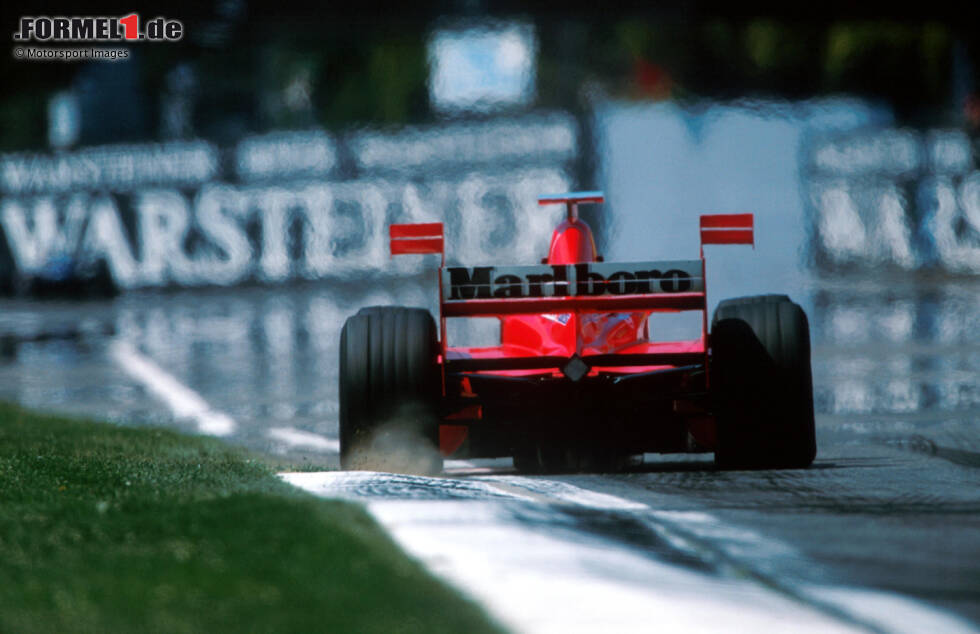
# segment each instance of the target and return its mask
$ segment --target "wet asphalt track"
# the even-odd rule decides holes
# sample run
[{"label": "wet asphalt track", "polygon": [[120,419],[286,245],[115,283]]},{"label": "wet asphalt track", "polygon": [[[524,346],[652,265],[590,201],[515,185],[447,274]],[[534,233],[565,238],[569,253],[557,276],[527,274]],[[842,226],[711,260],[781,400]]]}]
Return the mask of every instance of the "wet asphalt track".
[{"label": "wet asphalt track", "polygon": [[[860,588],[908,598],[980,627],[980,336],[980,286],[971,280],[921,284],[903,283],[865,288],[814,286],[808,298],[813,339],[819,454],[814,467],[805,471],[723,472],[713,470],[709,456],[649,456],[643,465],[625,474],[528,478],[508,484],[508,460],[454,466],[445,485],[390,483],[351,497],[393,501],[423,497],[456,500],[463,485],[449,485],[498,474],[506,487],[545,488],[521,497],[520,524],[548,534],[555,523],[598,544],[704,575],[743,579],[844,626],[873,631],[916,630],[916,621],[886,602],[860,601]],[[167,424],[191,431],[207,431],[208,421],[230,420],[227,437],[237,443],[336,470],[336,342],[342,320],[360,305],[395,302],[426,305],[426,293],[413,287],[396,294],[300,285],[283,290],[252,289],[128,295],[111,302],[61,303],[2,302],[0,309],[0,397],[31,406],[110,419],[129,424]],[[547,488],[552,481],[627,502],[624,508],[557,503]],[[643,513],[710,515],[711,524],[674,526],[685,548],[672,547]],[[146,385],[164,376],[190,391],[161,396]],[[650,584],[640,575],[636,587]]]}]

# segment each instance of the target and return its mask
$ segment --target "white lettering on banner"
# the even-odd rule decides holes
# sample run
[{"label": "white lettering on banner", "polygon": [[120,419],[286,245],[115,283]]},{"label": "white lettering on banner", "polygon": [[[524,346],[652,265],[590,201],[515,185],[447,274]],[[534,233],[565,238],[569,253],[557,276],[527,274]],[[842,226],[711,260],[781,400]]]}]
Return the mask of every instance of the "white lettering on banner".
[{"label": "white lettering on banner", "polygon": [[940,130],[929,133],[927,142],[929,159],[931,171],[938,174],[961,174],[969,172],[972,167],[972,154],[970,138],[961,130]]},{"label": "white lettering on banner", "polygon": [[[838,183],[823,188],[815,184],[816,236],[820,251],[832,264],[893,264],[905,269],[932,264],[957,273],[980,273],[980,172],[974,172],[957,186],[947,177],[925,179],[917,185],[917,206],[921,208],[916,229],[910,226],[909,202],[894,185],[863,190]],[[918,247],[912,241],[913,231],[918,237]]]},{"label": "white lettering on banner", "polygon": [[906,204],[902,196],[896,187],[889,187],[879,197],[877,210],[879,221],[875,227],[873,242],[877,247],[877,251],[874,255],[879,262],[893,262],[906,269],[912,268],[916,263],[916,258],[912,250],[906,212]]},{"label": "white lettering on banner", "polygon": [[18,201],[4,200],[0,209],[0,220],[10,245],[15,266],[22,271],[32,271],[42,267],[52,249],[59,240],[59,228],[55,210],[50,198],[42,198],[35,201],[32,209],[33,227],[29,226],[24,204]]},{"label": "white lettering on banner", "polygon": [[140,247],[142,283],[149,286],[157,286],[172,282],[179,284],[192,284],[196,282],[195,267],[185,254],[184,245],[187,239],[190,226],[190,214],[185,198],[175,191],[155,190],[139,194],[135,206],[138,219],[138,238]]},{"label": "white lettering on banner", "polygon": [[[338,183],[305,183],[288,188],[208,184],[190,196],[173,189],[147,189],[123,199],[108,195],[45,196],[29,199],[0,200],[0,229],[10,251],[12,264],[18,272],[33,272],[45,266],[53,256],[64,253],[90,260],[104,259],[115,281],[123,288],[171,285],[229,285],[252,279],[277,282],[297,278],[315,279],[414,272],[432,264],[432,260],[388,257],[387,224],[391,222],[445,221],[450,256],[465,261],[535,261],[546,252],[556,212],[536,205],[536,193],[568,189],[569,181],[561,170],[535,169],[507,172],[494,176],[469,176],[465,180],[424,183],[369,179]],[[259,234],[250,239],[248,229],[257,225]],[[132,206],[118,206],[128,200]]]},{"label": "white lettering on banner", "polygon": [[20,270],[33,271],[43,267],[51,257],[60,254],[72,253],[81,240],[87,215],[87,202],[84,194],[70,197],[65,205],[64,222],[60,221],[54,201],[51,197],[36,198],[31,205],[22,204],[17,201],[5,200],[0,207],[0,225],[5,233],[11,236],[10,245],[15,264]]},{"label": "white lettering on banner", "polygon": [[849,176],[873,174],[896,176],[912,174],[920,168],[920,155],[919,140],[916,134],[906,130],[887,130],[869,134],[863,133],[823,143],[812,152],[810,164],[815,169],[826,174]]},{"label": "white lettering on banner", "polygon": [[818,144],[809,154],[810,201],[813,214],[813,237],[818,266],[871,266],[888,265],[907,270],[928,266],[958,273],[980,273],[980,171],[976,171],[969,135],[959,130],[937,130],[921,133],[904,130],[886,130],[853,134]]},{"label": "white lettering on banner", "polygon": [[521,118],[517,120],[411,128],[395,133],[365,132],[351,138],[351,147],[358,165],[365,169],[378,169],[398,171],[416,171],[424,167],[467,164],[492,164],[515,159],[525,163],[531,160],[565,161],[575,158],[577,143],[575,120],[566,115],[547,115]]},{"label": "white lettering on banner", "polygon": [[[333,186],[334,201],[348,203],[344,205],[335,204],[323,211],[327,219],[322,225],[322,234],[330,242],[322,253],[317,254],[319,268],[331,271],[332,275],[345,276],[388,268],[387,259],[387,228],[385,224],[386,212],[389,201],[395,202],[394,192],[381,183],[370,181],[357,183],[343,183]],[[349,203],[357,201],[357,210]]]},{"label": "white lettering on banner", "polygon": [[266,281],[283,281],[289,277],[290,263],[287,247],[288,212],[291,207],[295,207],[295,193],[278,188],[260,190],[256,193],[261,226],[262,243],[259,264],[259,276]]},{"label": "white lettering on banner", "polygon": [[963,212],[963,216],[971,229],[980,235],[980,172],[975,172],[965,179],[961,186],[960,193],[960,206]]},{"label": "white lettering on banner", "polygon": [[[286,131],[242,138],[233,149],[221,150],[206,141],[91,147],[68,152],[0,155],[0,288],[21,274],[41,275],[54,258],[65,256],[84,264],[102,260],[121,288],[179,285],[232,285],[249,279],[276,282],[299,278],[310,279],[417,273],[433,263],[433,258],[388,258],[387,225],[392,222],[444,222],[450,259],[535,261],[545,252],[550,231],[561,210],[537,208],[536,197],[543,192],[567,190],[571,184],[565,171],[577,154],[577,122],[565,112],[552,112],[473,122],[458,122],[388,131],[353,132],[338,139],[323,130]],[[338,167],[341,153],[351,158],[330,183],[321,181]],[[240,184],[221,182],[223,165]],[[434,172],[441,180],[425,180]]]},{"label": "white lettering on banner", "polygon": [[118,210],[112,198],[104,195],[95,199],[89,210],[89,220],[82,247],[87,256],[93,259],[104,258],[114,280],[123,288],[131,288],[144,285],[139,265],[133,254],[123,229]]},{"label": "white lettering on banner", "polygon": [[325,132],[318,130],[297,132],[280,132],[243,139],[236,149],[236,167],[239,177],[245,180],[255,180],[288,175],[293,177],[324,175],[332,169],[336,162],[333,142]]},{"label": "white lettering on banner", "polygon": [[980,172],[976,172],[962,182],[958,206],[956,190],[949,179],[936,179],[927,184],[932,204],[922,221],[930,240],[938,262],[952,271],[970,273],[980,273],[980,246],[974,246],[961,239],[957,231],[958,220],[962,218],[967,227],[980,236]]},{"label": "white lettering on banner", "polygon": [[247,196],[235,188],[224,185],[207,185],[199,193],[195,201],[196,218],[198,225],[208,239],[216,247],[217,254],[203,257],[198,261],[202,277],[210,277],[215,284],[228,285],[236,283],[248,277],[252,256],[252,249],[247,237],[241,228],[247,218],[248,208]]},{"label": "white lettering on banner", "polygon": [[219,163],[217,148],[203,141],[180,143],[96,147],[53,156],[16,154],[0,156],[0,191],[15,195],[62,192],[83,189],[89,190],[108,189],[123,191],[150,185],[196,185],[216,177]]},{"label": "white lettering on banner", "polygon": [[857,208],[846,189],[838,185],[819,192],[817,205],[820,211],[817,230],[824,248],[827,252],[834,254],[836,262],[847,261],[861,255],[866,249],[866,233]]},{"label": "white lettering on banner", "polygon": [[301,209],[307,223],[307,230],[303,235],[303,258],[301,274],[304,278],[311,279],[323,278],[329,275],[334,264],[334,260],[331,247],[332,227],[331,215],[334,205],[334,195],[331,187],[324,185],[314,185],[301,190],[300,195],[303,202]]},{"label": "white lettering on banner", "polygon": [[[552,230],[564,212],[557,206],[541,208],[535,201],[541,192],[568,190],[568,182],[562,173],[552,170],[530,170],[511,183],[497,183],[475,176],[468,177],[458,188],[460,211],[460,240],[453,250],[464,261],[500,261],[502,255],[515,262],[536,261],[546,253],[548,242],[540,240],[541,236],[550,237]],[[499,207],[497,211],[487,211],[486,199],[504,194],[508,204]]]}]

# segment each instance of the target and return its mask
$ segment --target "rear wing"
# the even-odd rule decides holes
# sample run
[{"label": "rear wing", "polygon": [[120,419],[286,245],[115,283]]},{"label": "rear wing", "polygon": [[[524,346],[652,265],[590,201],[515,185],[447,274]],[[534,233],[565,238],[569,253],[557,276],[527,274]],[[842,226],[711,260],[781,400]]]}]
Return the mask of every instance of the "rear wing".
[{"label": "rear wing", "polygon": [[579,192],[572,192],[557,194],[552,194],[542,195],[538,197],[538,201],[539,205],[543,205],[561,203],[600,203],[604,202],[604,194],[600,191],[583,191]]},{"label": "rear wing", "polygon": [[702,260],[619,263],[582,263],[573,265],[452,267],[446,268],[441,280],[442,312],[445,317],[471,317],[537,313],[660,311],[703,310],[705,301]]},{"label": "rear wing", "polygon": [[[439,254],[443,256],[443,266],[440,270],[441,317],[470,317],[544,313],[706,310],[703,246],[709,244],[746,244],[754,246],[754,214],[714,214],[700,216],[701,258],[697,260],[623,263],[584,263],[571,265],[454,267],[445,268],[443,223],[392,224],[389,230],[391,255],[414,254]],[[575,214],[577,204],[603,202],[602,192],[572,192],[538,197],[539,204],[566,203],[570,214]]]},{"label": "rear wing", "polygon": [[[390,254],[441,254],[443,259],[439,272],[440,342],[444,391],[448,350],[446,319],[452,317],[496,317],[521,314],[562,314],[573,313],[702,311],[702,330],[699,350],[681,354],[592,355],[588,357],[590,366],[702,364],[708,369],[708,316],[706,296],[704,244],[754,244],[754,219],[752,214],[717,214],[700,216],[700,258],[695,260],[613,263],[591,262],[565,265],[445,267],[443,223],[405,224],[390,225]],[[462,371],[500,369],[557,367],[568,360],[549,357],[508,358],[495,359],[452,359],[453,368]],[[539,205],[562,203],[567,205],[569,220],[575,220],[578,204],[603,202],[602,192],[576,192],[539,197]]]},{"label": "rear wing", "polygon": [[578,205],[584,203],[604,203],[604,194],[600,191],[581,191],[556,194],[552,194],[539,196],[538,201],[538,205],[547,205],[564,203],[566,206],[567,218],[569,222],[577,220],[578,216]]}]

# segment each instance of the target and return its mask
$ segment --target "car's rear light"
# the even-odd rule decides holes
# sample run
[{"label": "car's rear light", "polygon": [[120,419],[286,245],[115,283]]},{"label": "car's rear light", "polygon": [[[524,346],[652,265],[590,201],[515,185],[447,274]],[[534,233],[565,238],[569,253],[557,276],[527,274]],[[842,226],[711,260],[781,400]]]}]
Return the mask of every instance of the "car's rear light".
[{"label": "car's rear light", "polygon": [[574,382],[578,381],[586,375],[587,375],[591,368],[587,363],[575,354],[561,369],[562,373],[569,379]]}]

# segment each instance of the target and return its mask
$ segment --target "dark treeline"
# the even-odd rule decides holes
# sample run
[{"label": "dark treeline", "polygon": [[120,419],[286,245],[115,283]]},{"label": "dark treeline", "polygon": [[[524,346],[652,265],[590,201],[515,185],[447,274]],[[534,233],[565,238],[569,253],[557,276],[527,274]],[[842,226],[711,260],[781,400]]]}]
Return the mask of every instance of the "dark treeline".
[{"label": "dark treeline", "polygon": [[[980,116],[980,30],[974,28],[978,10],[949,3],[894,6],[832,3],[816,7],[785,3],[667,2],[652,7],[633,2],[610,7],[581,1],[528,4],[513,2],[309,3],[292,0],[218,0],[203,3],[186,0],[161,4],[136,1],[125,7],[147,19],[160,15],[184,21],[186,35],[180,43],[137,43],[127,69],[107,63],[23,62],[5,54],[0,63],[0,150],[38,149],[46,145],[47,103],[53,93],[70,89],[88,95],[89,109],[110,114],[110,122],[84,130],[83,143],[202,136],[220,141],[275,128],[319,125],[339,129],[360,124],[384,125],[431,121],[435,116],[428,99],[428,39],[433,29],[516,20],[533,26],[537,44],[535,107],[581,108],[597,95],[642,99],[682,99],[764,97],[799,99],[845,93],[883,101],[893,106],[901,122],[911,125],[969,125]],[[118,3],[39,2],[31,6],[30,15],[120,15]],[[23,12],[9,3],[0,10],[3,27],[12,35]],[[177,102],[188,110],[176,125],[167,115]]]}]

